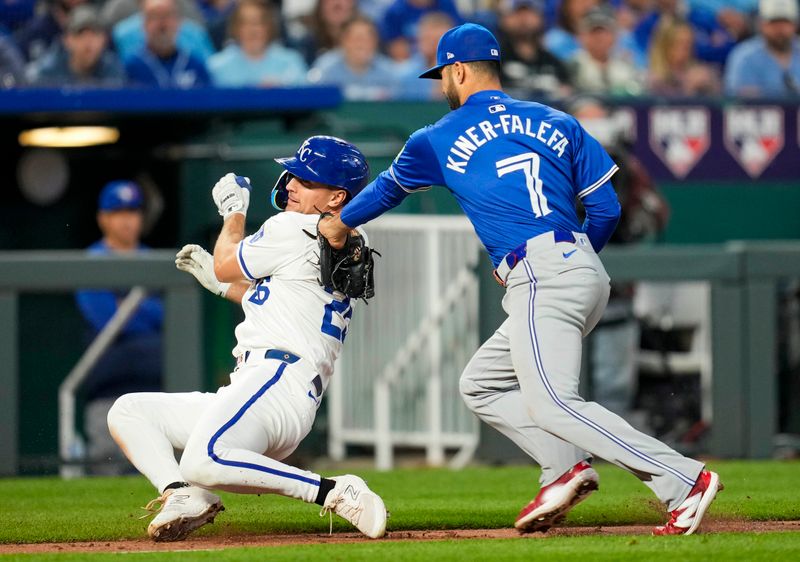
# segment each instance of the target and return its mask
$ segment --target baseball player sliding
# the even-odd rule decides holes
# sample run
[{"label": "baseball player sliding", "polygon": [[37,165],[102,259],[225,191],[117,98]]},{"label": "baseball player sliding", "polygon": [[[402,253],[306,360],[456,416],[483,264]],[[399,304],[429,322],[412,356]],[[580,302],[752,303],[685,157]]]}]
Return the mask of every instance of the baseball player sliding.
[{"label": "baseball player sliding", "polygon": [[[572,117],[542,104],[512,99],[500,90],[499,44],[489,30],[474,24],[465,24],[445,32],[438,45],[437,64],[420,77],[442,79],[442,90],[453,111],[434,124],[413,133],[391,166],[349,203],[340,215],[320,221],[319,232],[336,248],[349,230],[372,219],[400,203],[406,195],[434,185],[445,185],[457,199],[493,260],[497,280],[507,289],[502,305],[509,317],[476,353],[461,376],[460,391],[470,410],[514,441],[542,467],[540,492],[518,515],[514,526],[521,531],[545,531],[564,518],[570,509],[598,487],[598,475],[589,463],[595,454],[637,475],[666,505],[671,514],[667,523],[654,529],[654,535],[694,533],[721,485],[718,475],[637,430],[600,405],[584,401],[578,394],[582,338],[592,330],[605,308],[609,294],[609,278],[598,256],[614,229],[621,211],[610,179],[618,168],[601,147]],[[579,197],[588,215],[583,225],[578,223],[574,198]]]},{"label": "baseball player sliding", "polygon": [[[187,245],[177,254],[176,267],[193,275],[209,291],[242,305],[246,319],[236,328],[237,344],[233,351],[238,363],[230,377],[231,383],[214,393],[135,393],[118,398],[108,415],[109,431],[128,458],[161,494],[147,506],[157,513],[147,529],[154,541],[182,540],[194,530],[212,521],[224,506],[211,489],[253,494],[274,493],[322,505],[322,514],[333,512],[350,522],[369,538],[384,536],[387,516],[383,501],[358,476],[346,475],[329,478],[279,462],[291,454],[310,430],[345,337],[353,311],[351,299],[320,284],[319,250],[315,235],[320,212],[336,213],[368,183],[368,166],[362,153],[354,145],[333,137],[315,136],[304,141],[294,157],[277,159],[284,169],[272,192],[273,204],[285,211],[267,220],[255,234],[243,236],[250,195],[249,180],[229,173],[216,184],[211,193],[224,222],[212,256],[198,245]],[[179,463],[175,459],[173,449],[184,450]]]}]

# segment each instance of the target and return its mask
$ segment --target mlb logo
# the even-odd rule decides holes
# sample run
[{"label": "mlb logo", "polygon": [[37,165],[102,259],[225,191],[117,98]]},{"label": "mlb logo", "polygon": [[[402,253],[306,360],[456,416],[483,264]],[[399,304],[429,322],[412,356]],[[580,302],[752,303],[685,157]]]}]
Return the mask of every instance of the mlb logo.
[{"label": "mlb logo", "polygon": [[724,114],[723,129],[724,143],[726,148],[751,178],[758,178],[766,168],[782,150],[784,146],[784,111],[779,107],[772,106],[762,107],[730,106],[725,109]]},{"label": "mlb logo", "polygon": [[453,53],[449,52],[447,52],[446,55],[447,59],[449,60],[454,58],[456,56]]},{"label": "mlb logo", "polygon": [[502,111],[506,111],[506,107],[502,104],[497,104],[489,107],[489,113],[494,114]]},{"label": "mlb logo", "polygon": [[708,109],[703,107],[668,107],[664,108],[653,108],[650,112],[650,147],[677,179],[684,179],[707,152],[710,145],[710,117]]},{"label": "mlb logo", "polygon": [[491,49],[490,52],[492,56],[499,56],[499,51],[496,49]]}]

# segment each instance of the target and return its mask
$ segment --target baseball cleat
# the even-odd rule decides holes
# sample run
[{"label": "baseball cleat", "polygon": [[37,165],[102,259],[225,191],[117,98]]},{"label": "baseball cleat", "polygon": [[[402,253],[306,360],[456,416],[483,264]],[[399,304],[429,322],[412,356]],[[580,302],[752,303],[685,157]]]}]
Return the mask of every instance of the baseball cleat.
[{"label": "baseball cleat", "polygon": [[219,497],[201,488],[192,486],[166,490],[160,497],[148,503],[145,509],[158,512],[148,527],[148,534],[153,540],[158,542],[179,541],[185,539],[191,532],[208,523],[213,523],[215,516],[224,509]]},{"label": "baseball cleat", "polygon": [[368,488],[364,480],[354,475],[344,475],[331,478],[337,483],[326,497],[320,516],[332,512],[347,520],[366,536],[370,538],[381,538],[385,533],[387,514],[383,500]]},{"label": "baseball cleat", "polygon": [[561,522],[569,511],[599,487],[599,476],[587,461],[581,461],[574,466],[555,481],[548,485],[541,488],[535,499],[522,509],[515,522],[515,528],[522,533],[538,532],[546,532],[552,526]]},{"label": "baseball cleat", "polygon": [[670,513],[670,520],[663,526],[659,526],[654,529],[652,534],[657,536],[664,535],[691,535],[698,529],[705,513],[718,492],[724,489],[717,473],[703,469],[694,486],[687,497],[678,508]]}]

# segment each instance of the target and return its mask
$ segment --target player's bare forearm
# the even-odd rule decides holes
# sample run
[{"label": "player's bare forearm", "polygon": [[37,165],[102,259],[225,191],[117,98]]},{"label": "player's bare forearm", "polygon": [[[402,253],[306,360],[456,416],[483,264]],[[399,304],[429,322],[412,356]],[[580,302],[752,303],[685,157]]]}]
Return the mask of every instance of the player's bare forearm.
[{"label": "player's bare forearm", "polygon": [[339,249],[344,246],[348,233],[352,228],[343,223],[338,215],[331,215],[320,220],[318,227],[319,234],[325,237],[333,248]]},{"label": "player's bare forearm", "polygon": [[231,284],[226,293],[225,296],[226,299],[236,303],[240,304],[245,293],[247,291],[251,284],[249,281],[236,281]]},{"label": "player's bare forearm", "polygon": [[218,280],[222,282],[232,282],[241,281],[245,279],[237,260],[237,250],[239,242],[244,238],[245,216],[236,212],[224,220],[223,226],[214,248],[214,272]]}]

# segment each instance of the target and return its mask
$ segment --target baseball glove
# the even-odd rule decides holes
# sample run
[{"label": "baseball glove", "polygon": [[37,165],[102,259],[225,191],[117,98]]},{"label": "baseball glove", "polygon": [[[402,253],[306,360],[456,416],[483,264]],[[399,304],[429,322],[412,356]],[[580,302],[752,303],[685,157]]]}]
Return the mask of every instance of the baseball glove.
[{"label": "baseball glove", "polygon": [[368,299],[374,296],[374,254],[381,255],[367,246],[363,237],[355,229],[348,235],[344,246],[340,249],[334,249],[325,237],[318,233],[317,238],[320,251],[320,269],[321,277],[320,282],[324,287],[343,293],[346,297]]}]

